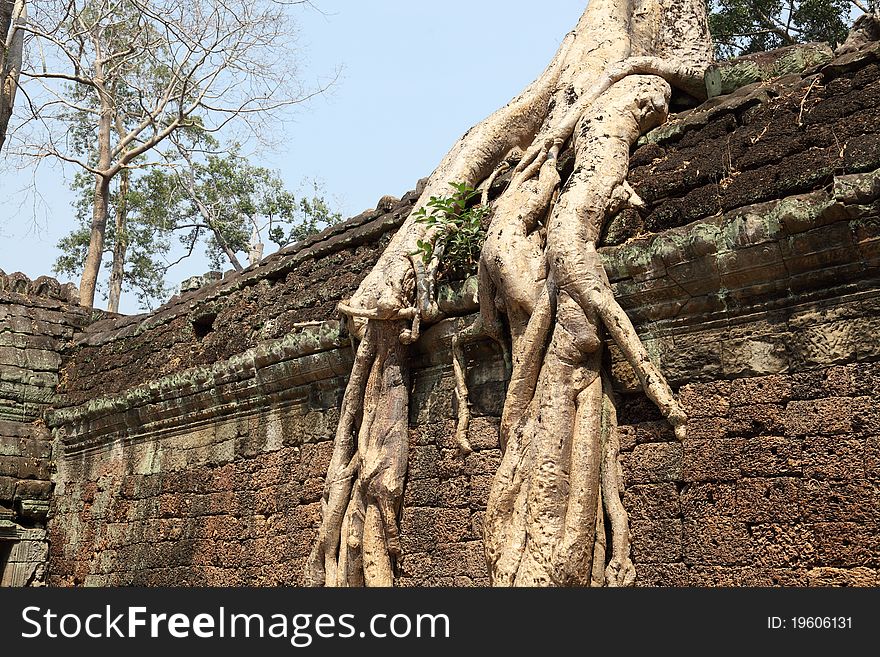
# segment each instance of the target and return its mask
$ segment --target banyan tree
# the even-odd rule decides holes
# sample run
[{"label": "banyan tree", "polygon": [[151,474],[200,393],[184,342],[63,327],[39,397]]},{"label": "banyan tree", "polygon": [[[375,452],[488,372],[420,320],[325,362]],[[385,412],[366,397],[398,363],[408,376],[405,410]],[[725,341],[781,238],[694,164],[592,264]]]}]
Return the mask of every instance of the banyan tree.
[{"label": "banyan tree", "polygon": [[[541,76],[514,99],[463,135],[435,169],[410,215],[353,296],[340,306],[357,340],[355,361],[343,400],[322,502],[322,523],[304,575],[308,584],[332,586],[391,586],[394,561],[401,554],[397,520],[407,468],[408,434],[409,349],[423,327],[439,317],[434,292],[442,249],[434,250],[426,263],[418,249],[436,238],[438,225],[416,219],[432,198],[447,196],[450,182],[480,190],[491,211],[488,232],[478,261],[480,316],[454,340],[453,353],[460,353],[460,340],[486,335],[502,344],[511,368],[500,427],[503,456],[489,494],[484,524],[485,557],[493,586],[625,586],[633,583],[627,512],[622,505],[616,415],[609,383],[602,371],[602,347],[608,337],[618,345],[637,375],[645,392],[683,439],[688,419],[660,371],[654,366],[630,321],[614,297],[595,245],[609,216],[641,201],[626,182],[630,149],[642,134],[666,121],[673,91],[698,99],[705,96],[704,76],[713,59],[704,0],[592,0]],[[459,449],[466,451],[467,403],[459,403]],[[503,171],[509,179],[502,192],[490,200],[488,190]],[[560,153],[574,158],[573,172],[561,179]],[[459,362],[455,364],[459,387],[464,384]]]}]

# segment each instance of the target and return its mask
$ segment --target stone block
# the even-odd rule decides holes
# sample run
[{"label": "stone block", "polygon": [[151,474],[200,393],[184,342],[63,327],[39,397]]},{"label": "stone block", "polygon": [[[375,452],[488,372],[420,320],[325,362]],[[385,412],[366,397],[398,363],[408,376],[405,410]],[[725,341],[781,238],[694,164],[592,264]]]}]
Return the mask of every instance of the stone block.
[{"label": "stone block", "polygon": [[851,522],[866,523],[875,521],[877,514],[876,510],[880,501],[878,497],[877,483],[864,479],[851,479],[842,481],[809,479],[804,481],[801,504],[805,520],[812,522]]},{"label": "stone block", "polygon": [[741,436],[780,435],[785,431],[785,415],[784,406],[777,404],[752,404],[732,407],[729,416],[728,435]]},{"label": "stone block", "polygon": [[468,429],[468,440],[472,448],[476,450],[492,449],[496,449],[500,447],[499,440],[499,429],[500,419],[491,417],[475,417],[471,419]]},{"label": "stone block", "polygon": [[429,478],[411,479],[407,478],[403,501],[404,507],[434,506],[438,506],[440,498],[440,480],[437,478]]},{"label": "stone block", "polygon": [[725,418],[709,417],[695,417],[689,419],[687,426],[687,437],[695,440],[710,439],[719,439],[726,438],[728,434],[729,421]]},{"label": "stone block", "polygon": [[877,397],[871,396],[861,396],[852,398],[852,429],[856,434],[867,435],[880,435],[880,401]]},{"label": "stone block", "polygon": [[880,544],[875,527],[871,525],[864,525],[853,522],[820,522],[813,525],[818,565],[836,567],[880,566],[880,555],[878,551]]},{"label": "stone block", "polygon": [[848,320],[840,320],[807,325],[792,332],[790,345],[792,361],[798,369],[805,369],[811,366],[840,364],[850,362],[856,359],[859,349],[860,331],[856,329],[856,322]]},{"label": "stone block", "polygon": [[666,563],[680,561],[682,553],[682,520],[677,518],[630,518],[630,526],[632,545],[632,557],[635,563]]},{"label": "stone block", "polygon": [[430,479],[437,478],[438,474],[438,463],[440,459],[440,455],[437,447],[430,446],[423,446],[411,447],[409,451],[408,462],[408,471],[407,476],[411,479]]},{"label": "stone block", "polygon": [[682,445],[677,443],[646,443],[635,447],[632,453],[622,460],[625,464],[626,482],[627,486],[642,483],[658,483],[680,481],[682,472]]},{"label": "stone block", "polygon": [[644,422],[632,425],[633,435],[636,444],[652,442],[675,442],[675,436],[673,427],[665,420],[658,420],[660,421]]},{"label": "stone block", "polygon": [[689,521],[707,517],[732,517],[736,511],[736,487],[734,483],[711,483],[694,483],[686,485],[681,492],[680,502],[682,517]]},{"label": "stone block", "polygon": [[432,575],[440,577],[448,577],[465,576],[476,580],[488,577],[482,541],[466,541],[466,542],[438,545],[432,554]]},{"label": "stone block", "polygon": [[747,523],[790,522],[799,520],[801,515],[800,502],[801,479],[786,477],[776,477],[774,478],[743,478],[736,483],[736,518]]},{"label": "stone block", "polygon": [[844,479],[863,478],[865,474],[865,441],[861,439],[849,439],[845,436],[810,436],[803,439],[803,473],[805,477],[821,479]]},{"label": "stone block", "polygon": [[864,395],[876,397],[880,395],[880,362],[870,362],[864,363],[860,362],[846,366],[850,373],[852,388],[852,394],[859,396]]},{"label": "stone block", "polygon": [[739,406],[786,403],[791,397],[791,377],[784,375],[770,375],[770,376],[736,379],[730,383],[730,396],[729,401],[730,405]]},{"label": "stone block", "polygon": [[869,587],[873,588],[880,587],[880,568],[859,567],[855,568],[837,568],[819,567],[809,570],[806,574],[806,585],[812,587]]},{"label": "stone block", "polygon": [[803,471],[802,441],[797,439],[769,436],[760,436],[749,439],[744,442],[740,466],[743,476],[771,477],[793,475],[800,475]]},{"label": "stone block", "polygon": [[866,439],[865,446],[865,468],[866,476],[872,479],[880,479],[880,437],[874,436]]},{"label": "stone block", "polygon": [[852,433],[852,406],[850,398],[842,397],[790,402],[786,405],[785,415],[785,433],[789,436],[803,436],[813,434],[831,435],[848,433]]},{"label": "stone block", "polygon": [[729,438],[713,440],[702,440],[689,438],[684,441],[682,473],[682,479],[687,482],[735,480],[739,478],[741,457],[745,440],[738,438]]},{"label": "stone block", "polygon": [[732,338],[723,342],[721,352],[722,370],[723,376],[730,377],[757,376],[785,372],[791,366],[786,343],[789,335],[776,333],[768,335],[745,338]]},{"label": "stone block", "polygon": [[4,456],[0,458],[0,477],[11,477],[19,479],[26,479],[49,480],[50,476],[50,463],[48,459],[28,457],[10,456]]},{"label": "stone block", "polygon": [[678,516],[681,512],[677,487],[672,483],[662,483],[660,484],[637,484],[626,489],[623,499],[623,503],[631,519],[637,518],[652,519],[673,518]]},{"label": "stone block", "polygon": [[50,481],[45,481],[28,480],[24,481],[18,481],[15,488],[15,498],[19,500],[26,500],[49,501],[53,486]]},{"label": "stone block", "polygon": [[486,505],[493,479],[493,475],[482,475],[472,476],[469,481],[469,496],[468,500],[470,508],[482,510],[486,509]]},{"label": "stone block", "polygon": [[679,400],[689,418],[706,417],[723,417],[727,415],[731,402],[731,382],[725,381],[715,381],[705,384],[689,384],[682,386],[679,392]]},{"label": "stone block", "polygon": [[683,524],[683,560],[689,564],[735,565],[748,563],[753,559],[751,539],[745,523],[726,517],[713,517],[709,516],[696,520],[686,519]]},{"label": "stone block", "polygon": [[464,470],[465,474],[472,476],[477,475],[487,475],[494,476],[501,462],[502,454],[500,449],[488,449],[473,452],[465,458]]},{"label": "stone block", "polygon": [[804,567],[814,565],[816,557],[815,540],[811,525],[803,523],[766,523],[755,525],[750,527],[752,539],[754,560],[758,566],[771,568]]},{"label": "stone block", "polygon": [[636,563],[636,576],[635,587],[685,587],[689,586],[689,578],[687,566],[683,563],[657,564],[648,564]]}]

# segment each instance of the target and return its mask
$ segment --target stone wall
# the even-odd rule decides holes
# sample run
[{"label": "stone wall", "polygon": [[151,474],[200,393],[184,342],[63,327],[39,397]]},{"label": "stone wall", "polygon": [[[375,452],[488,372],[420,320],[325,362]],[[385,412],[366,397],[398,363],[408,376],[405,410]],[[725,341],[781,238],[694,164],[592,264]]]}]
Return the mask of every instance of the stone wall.
[{"label": "stone wall", "polygon": [[626,427],[622,449],[627,487],[624,502],[631,515],[634,559],[638,564],[639,586],[880,586],[880,535],[876,510],[880,497],[880,456],[877,431],[880,427],[880,363],[861,363],[814,370],[683,386],[681,395],[694,424],[687,441],[677,443],[663,422],[642,422]]},{"label": "stone wall", "polygon": [[[877,527],[880,357],[880,283],[878,271],[880,224],[880,75],[877,43],[806,73],[747,87],[679,115],[646,137],[633,154],[630,180],[647,205],[613,218],[600,250],[617,295],[654,358],[680,394],[691,417],[687,439],[680,444],[639,389],[617,349],[609,345],[606,363],[618,394],[626,506],[630,513],[638,585],[879,585],[880,557]],[[412,205],[413,192],[265,260],[258,266],[180,295],[151,315],[106,319],[84,329],[67,352],[54,408],[44,416],[54,433],[56,476],[50,523],[49,583],[55,585],[288,585],[301,583],[302,567],[319,525],[321,493],[342,391],[352,361],[348,337],[334,314],[335,304],[355,289]],[[409,468],[400,521],[403,555],[396,567],[399,585],[463,586],[487,584],[480,535],[486,496],[501,455],[496,432],[507,373],[491,344],[476,344],[467,352],[474,453],[462,459],[452,441],[455,412],[448,342],[462,316],[476,311],[472,283],[444,294],[447,319],[428,329],[414,352]]]},{"label": "stone wall", "polygon": [[92,318],[92,312],[79,308],[77,291],[71,285],[61,286],[54,279],[42,277],[32,281],[20,273],[7,275],[0,270],[0,586],[36,585],[43,581],[47,547],[45,527],[51,492],[51,438],[42,418],[44,411],[54,402],[61,365],[61,353],[74,334],[84,328]]}]

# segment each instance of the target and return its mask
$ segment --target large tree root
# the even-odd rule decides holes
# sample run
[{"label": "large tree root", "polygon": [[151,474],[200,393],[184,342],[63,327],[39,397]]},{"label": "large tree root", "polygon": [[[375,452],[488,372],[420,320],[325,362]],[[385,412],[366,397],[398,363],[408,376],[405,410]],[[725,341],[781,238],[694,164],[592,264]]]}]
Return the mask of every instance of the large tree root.
[{"label": "large tree root", "polygon": [[402,322],[388,322],[393,330],[370,320],[357,353],[350,381],[343,399],[342,410],[322,502],[323,523],[309,559],[306,575],[306,584],[333,586],[355,586],[363,583],[373,586],[392,586],[392,559],[401,554],[396,517],[403,488],[408,456],[408,405],[409,383],[407,348],[399,338],[406,325]]},{"label": "large tree root", "polygon": [[[606,334],[620,347],[650,397],[683,438],[687,419],[662,374],[648,356],[629,319],[615,299],[595,246],[609,212],[640,201],[626,182],[629,150],[639,135],[665,120],[672,86],[696,96],[703,94],[703,72],[712,60],[703,0],[591,0],[575,30],[569,34],[545,73],[516,99],[465,134],[435,170],[415,208],[419,209],[454,181],[482,189],[485,203],[500,172],[512,168],[510,183],[493,204],[492,223],[480,258],[480,318],[453,339],[453,361],[459,416],[457,442],[467,452],[468,409],[462,345],[483,333],[509,347],[510,377],[500,428],[504,454],[490,491],[484,525],[484,543],[491,582],[500,586],[589,585],[627,586],[634,582],[627,515],[622,503],[616,419],[610,386],[601,373],[602,347]],[[412,256],[419,240],[431,240],[436,228],[408,218],[354,296],[339,308],[357,321],[354,332],[362,339],[345,396],[324,498],[323,521],[307,569],[307,582],[330,585],[391,585],[399,545],[396,517],[406,469],[407,370],[405,345],[419,338],[419,323],[434,321],[439,315],[432,297],[438,261],[425,265]],[[558,154],[565,148],[574,153],[574,171],[563,186],[557,168]]]}]

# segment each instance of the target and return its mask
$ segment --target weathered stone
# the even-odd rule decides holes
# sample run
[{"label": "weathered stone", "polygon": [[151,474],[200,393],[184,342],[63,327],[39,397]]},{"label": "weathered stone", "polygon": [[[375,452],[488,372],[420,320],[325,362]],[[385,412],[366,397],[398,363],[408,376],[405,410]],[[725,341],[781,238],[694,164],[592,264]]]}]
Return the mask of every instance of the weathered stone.
[{"label": "weathered stone", "polygon": [[756,403],[749,405],[739,405],[732,408],[729,414],[728,433],[734,436],[745,436],[778,435],[785,431],[785,415],[784,406],[777,404],[764,404]]},{"label": "weathered stone", "polygon": [[624,461],[626,486],[642,483],[658,483],[681,480],[682,467],[682,446],[675,443],[649,443],[636,446],[632,453]]},{"label": "weathered stone", "polygon": [[779,375],[761,377],[738,379],[731,382],[730,395],[730,404],[737,406],[760,404],[776,404],[785,403],[789,400],[791,393],[790,377]]},{"label": "weathered stone", "polygon": [[813,522],[845,522],[849,521],[863,523],[870,522],[876,519],[876,510],[878,502],[877,484],[866,479],[850,479],[842,481],[809,479],[804,481],[801,505],[805,520]]},{"label": "weathered stone", "polygon": [[752,541],[745,524],[728,518],[707,516],[697,521],[685,520],[683,527],[683,560],[689,564],[717,564],[721,565],[749,563],[752,559]]},{"label": "weathered stone", "polygon": [[777,477],[774,478],[745,478],[738,481],[736,487],[736,518],[747,523],[795,522],[801,518],[800,499],[801,480],[795,478]]},{"label": "weathered stone", "polygon": [[628,511],[630,518],[637,518],[652,519],[677,517],[681,512],[677,490],[674,484],[670,483],[662,484],[642,484],[629,486],[626,490],[623,500],[625,507]]},{"label": "weathered stone", "polygon": [[689,576],[687,566],[683,563],[673,563],[669,564],[648,564],[640,565],[636,572],[636,579],[635,586],[642,587],[684,587],[689,586]]},{"label": "weathered stone", "polygon": [[813,530],[818,562],[827,566],[838,567],[880,566],[880,559],[877,558],[878,538],[874,527],[852,522],[843,522],[839,523],[814,523]]},{"label": "weathered stone", "polygon": [[673,518],[667,519],[656,519],[634,518],[630,522],[630,528],[632,535],[632,545],[633,557],[637,563],[666,563],[680,561],[682,552],[682,520]]},{"label": "weathered stone", "polygon": [[716,417],[725,417],[733,400],[731,382],[725,381],[717,381],[709,384],[691,384],[683,386],[679,391],[679,398],[689,418]]},{"label": "weathered stone", "polygon": [[744,443],[744,439],[734,438],[713,440],[689,439],[684,441],[682,469],[682,479],[688,482],[734,480],[738,479],[740,474],[740,465]]},{"label": "weathered stone", "polygon": [[803,462],[803,473],[805,477],[820,479],[846,479],[863,478],[865,474],[865,445],[864,440],[848,439],[844,436],[819,436],[804,438],[802,454]]},{"label": "weathered stone", "polygon": [[732,483],[693,483],[685,486],[681,493],[681,511],[684,518],[695,520],[705,517],[733,516],[736,512],[737,504],[736,485]]},{"label": "weathered stone", "polygon": [[801,475],[803,470],[802,440],[778,437],[761,436],[747,440],[744,442],[740,467],[744,476],[772,477],[790,475]]},{"label": "weathered stone", "polygon": [[710,97],[731,93],[737,89],[753,83],[768,80],[792,73],[798,73],[817,65],[830,62],[834,55],[827,43],[809,43],[789,46],[767,53],[757,53],[725,61],[713,69],[713,74],[707,74],[706,82]]},{"label": "weathered stone", "polygon": [[801,436],[811,434],[824,434],[828,435],[848,433],[852,432],[852,421],[851,400],[847,398],[829,398],[820,400],[804,401],[792,401],[787,404],[785,414],[785,427],[786,435],[793,436]]}]

